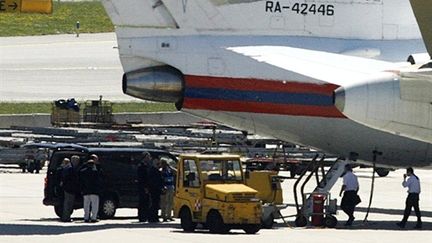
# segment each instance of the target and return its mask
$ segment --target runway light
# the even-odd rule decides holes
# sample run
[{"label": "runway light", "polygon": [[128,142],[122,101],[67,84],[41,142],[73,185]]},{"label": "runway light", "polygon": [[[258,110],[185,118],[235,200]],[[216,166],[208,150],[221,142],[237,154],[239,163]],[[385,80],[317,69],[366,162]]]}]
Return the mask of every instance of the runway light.
[{"label": "runway light", "polygon": [[21,12],[26,13],[40,13],[51,14],[53,9],[53,7],[52,0],[21,0]]},{"label": "runway light", "polygon": [[78,20],[76,23],[76,37],[80,37],[79,36],[80,23]]}]

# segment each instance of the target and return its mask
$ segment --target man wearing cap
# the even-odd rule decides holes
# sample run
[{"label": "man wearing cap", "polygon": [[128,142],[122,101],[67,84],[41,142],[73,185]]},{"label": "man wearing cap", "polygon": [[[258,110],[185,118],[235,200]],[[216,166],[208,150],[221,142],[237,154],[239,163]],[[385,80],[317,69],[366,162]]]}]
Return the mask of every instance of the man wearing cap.
[{"label": "man wearing cap", "polygon": [[348,216],[349,218],[345,225],[347,226],[351,226],[355,218],[354,215],[355,206],[360,203],[360,199],[357,194],[359,189],[359,185],[357,176],[353,173],[351,165],[347,164],[345,167],[345,171],[343,177],[343,185],[339,195],[341,196],[343,191],[344,192],[340,207]]},{"label": "man wearing cap", "polygon": [[419,207],[419,196],[421,191],[419,178],[414,174],[414,170],[410,167],[411,168],[407,168],[406,172],[403,176],[404,179],[401,186],[408,188],[408,195],[406,201],[406,206],[404,212],[404,216],[401,222],[396,224],[401,228],[405,228],[406,223],[411,212],[412,208],[414,208],[417,218],[417,223],[415,229],[422,229],[421,213]]},{"label": "man wearing cap", "polygon": [[84,212],[84,222],[97,222],[97,218],[99,206],[99,195],[102,189],[102,180],[100,172],[97,167],[93,160],[89,160],[80,170],[79,175],[80,186],[84,201],[83,200]]}]

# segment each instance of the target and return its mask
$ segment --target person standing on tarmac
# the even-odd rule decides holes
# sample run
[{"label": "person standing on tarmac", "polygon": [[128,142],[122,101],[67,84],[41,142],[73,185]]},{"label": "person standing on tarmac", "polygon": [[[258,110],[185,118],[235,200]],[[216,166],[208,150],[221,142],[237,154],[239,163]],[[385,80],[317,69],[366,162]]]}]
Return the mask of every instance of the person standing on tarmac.
[{"label": "person standing on tarmac", "polygon": [[102,180],[100,172],[95,164],[93,160],[88,160],[88,162],[81,168],[79,173],[79,177],[81,192],[83,196],[84,216],[84,222],[97,222],[97,218],[99,206],[99,195],[102,189]]},{"label": "person standing on tarmac", "polygon": [[149,169],[148,177],[149,181],[149,188],[151,204],[150,209],[150,213],[148,221],[151,223],[158,223],[159,221],[158,212],[160,205],[160,199],[163,187],[163,184],[162,175],[159,169],[160,167],[160,162],[158,158],[155,158],[150,168]]},{"label": "person standing on tarmac", "polygon": [[90,160],[93,160],[97,168],[100,169],[100,165],[99,158],[96,154],[91,154],[89,157]]},{"label": "person standing on tarmac", "polygon": [[60,182],[64,192],[63,209],[61,220],[63,222],[71,222],[71,215],[73,211],[75,199],[75,195],[79,192],[79,188],[78,183],[76,172],[73,167],[70,160],[67,158],[63,158],[63,167],[61,177],[61,182]]},{"label": "person standing on tarmac", "polygon": [[421,213],[419,207],[419,197],[421,190],[419,178],[414,173],[414,169],[410,167],[406,169],[406,174],[402,175],[404,179],[401,186],[408,188],[408,195],[406,201],[406,206],[404,212],[404,216],[401,222],[396,224],[401,228],[405,228],[406,223],[411,213],[413,207],[415,211],[417,218],[417,223],[415,229],[422,229]]},{"label": "person standing on tarmac", "polygon": [[35,159],[35,170],[37,174],[38,174],[40,170],[45,163],[48,157],[45,149],[41,148],[39,148],[36,154]]},{"label": "person standing on tarmac", "polygon": [[160,160],[161,164],[161,173],[163,180],[163,190],[161,198],[161,215],[163,219],[163,222],[172,221],[173,221],[172,217],[173,199],[175,187],[175,175],[176,171],[168,165],[167,161],[163,159]]},{"label": "person standing on tarmac", "polygon": [[359,189],[359,185],[357,176],[353,173],[351,164],[345,165],[345,170],[343,178],[343,185],[340,192],[340,197],[344,191],[344,194],[341,203],[341,209],[347,214],[349,218],[344,226],[351,226],[355,218],[354,215],[355,206],[360,203],[360,199],[357,194]]},{"label": "person standing on tarmac", "polygon": [[138,165],[137,171],[138,193],[139,197],[138,214],[138,218],[139,222],[145,222],[149,220],[150,201],[149,186],[149,179],[148,174],[149,170],[149,166],[151,162],[151,156],[148,152],[144,152],[143,154],[143,158],[139,164]]}]

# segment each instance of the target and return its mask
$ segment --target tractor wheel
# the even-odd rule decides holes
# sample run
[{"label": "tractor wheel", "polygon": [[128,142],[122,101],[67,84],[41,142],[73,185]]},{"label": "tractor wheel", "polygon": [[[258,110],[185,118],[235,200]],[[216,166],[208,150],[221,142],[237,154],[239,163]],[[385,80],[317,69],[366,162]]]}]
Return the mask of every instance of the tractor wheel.
[{"label": "tractor wheel", "polygon": [[246,225],[243,227],[243,231],[244,230],[246,234],[256,234],[260,229],[261,228],[260,225]]},{"label": "tractor wheel", "polygon": [[272,214],[270,214],[267,218],[263,219],[262,220],[261,224],[263,228],[267,229],[271,229],[273,226],[274,222],[274,218]]},{"label": "tractor wheel", "polygon": [[195,229],[197,225],[197,224],[192,221],[192,218],[191,213],[189,209],[185,207],[180,212],[179,217],[180,215],[181,225],[182,229],[186,232],[193,232]]},{"label": "tractor wheel", "polygon": [[212,211],[210,211],[208,217],[207,215],[207,220],[206,224],[208,227],[211,233],[222,234],[228,233],[229,231],[229,229],[225,224],[222,217],[219,212],[218,212],[214,210]]}]

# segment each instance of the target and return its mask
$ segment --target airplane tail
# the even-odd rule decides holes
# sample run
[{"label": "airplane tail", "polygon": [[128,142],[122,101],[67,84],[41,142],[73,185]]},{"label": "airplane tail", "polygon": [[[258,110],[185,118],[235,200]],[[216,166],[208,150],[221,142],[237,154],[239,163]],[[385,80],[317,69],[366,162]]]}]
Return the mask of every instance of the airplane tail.
[{"label": "airplane tail", "polygon": [[175,21],[167,9],[162,3],[162,1],[158,0],[102,0],[102,1],[107,13],[116,27],[133,27],[156,28],[177,28]]},{"label": "airplane tail", "polygon": [[214,29],[225,29],[229,28],[225,20],[220,14],[217,7],[226,4],[226,0],[202,0],[198,1],[194,0],[109,0],[102,0],[103,5],[115,26],[120,27],[147,28],[179,28],[192,30],[203,29],[209,30]]},{"label": "airplane tail", "polygon": [[432,20],[432,2],[429,0],[410,0],[414,14],[416,18],[427,50],[430,56],[432,57],[432,30],[431,26]]},{"label": "airplane tail", "polygon": [[[387,1],[377,0],[373,1],[369,0],[344,1],[338,0],[315,1],[308,0],[274,1],[250,0],[102,0],[106,10],[115,25],[119,28],[126,27],[152,29],[168,28],[173,29],[181,29],[182,34],[210,33],[263,36],[271,35],[325,37],[334,38],[387,40],[402,39],[415,39],[420,36],[415,21],[414,15],[406,10],[411,7],[408,0],[397,0]],[[413,2],[426,2],[429,0],[413,0]],[[171,31],[171,36],[181,33]]]}]

